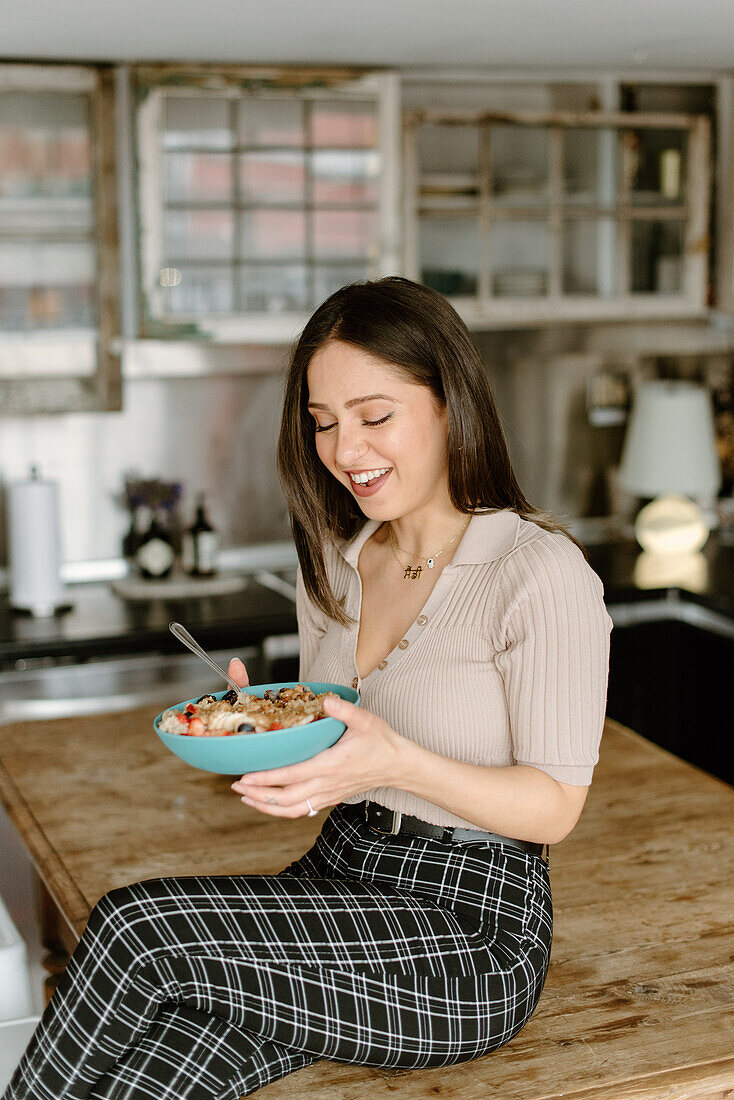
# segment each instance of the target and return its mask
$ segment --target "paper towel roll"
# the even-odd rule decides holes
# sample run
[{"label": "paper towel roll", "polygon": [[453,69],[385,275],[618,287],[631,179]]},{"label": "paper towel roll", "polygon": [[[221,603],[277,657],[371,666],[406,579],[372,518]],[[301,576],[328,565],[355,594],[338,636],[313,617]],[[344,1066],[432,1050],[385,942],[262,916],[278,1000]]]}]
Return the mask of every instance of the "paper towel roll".
[{"label": "paper towel roll", "polygon": [[15,608],[29,611],[38,616],[48,616],[65,603],[64,592],[60,579],[61,558],[58,487],[56,483],[33,476],[30,480],[11,484],[9,488],[10,566],[10,603]]}]

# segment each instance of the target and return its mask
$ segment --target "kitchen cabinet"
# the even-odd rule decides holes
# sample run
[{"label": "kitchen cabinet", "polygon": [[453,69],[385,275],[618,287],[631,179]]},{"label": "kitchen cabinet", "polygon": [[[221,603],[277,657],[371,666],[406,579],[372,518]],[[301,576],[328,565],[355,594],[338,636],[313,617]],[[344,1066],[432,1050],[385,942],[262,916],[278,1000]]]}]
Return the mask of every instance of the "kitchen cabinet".
[{"label": "kitchen cabinet", "polygon": [[604,584],[606,605],[614,623],[611,639],[607,714],[665,749],[728,782],[734,783],[729,743],[731,726],[731,670],[734,659],[734,548],[713,533],[700,555],[699,581],[647,588],[639,582],[635,567],[641,551],[635,542],[621,539],[587,547],[590,563]]},{"label": "kitchen cabinet", "polygon": [[113,70],[109,67],[0,64],[0,358],[0,406],[5,414],[120,409],[120,358],[112,352],[111,341],[118,333],[118,261],[114,141],[115,137]]},{"label": "kitchen cabinet", "polygon": [[121,404],[121,366],[131,378],[281,371],[284,352],[316,304],[345,281],[397,273],[424,280],[448,295],[473,329],[606,320],[710,318],[710,304],[734,311],[734,228],[731,211],[734,79],[714,75],[698,80],[626,82],[622,74],[526,74],[521,78],[327,68],[165,64],[70,66],[11,63],[0,65],[0,401],[6,413],[117,409]]},{"label": "kitchen cabinet", "polygon": [[734,785],[734,769],[730,744],[731,718],[731,670],[734,665],[734,636],[726,638],[688,624],[669,620],[664,622],[652,622],[615,628],[612,636],[607,714],[683,759]]},{"label": "kitchen cabinet", "polygon": [[319,303],[344,284],[396,271],[399,264],[398,202],[399,136],[398,82],[396,74],[330,70],[151,67],[135,68],[139,218],[140,337],[204,338],[210,341],[287,344]]},{"label": "kitchen cabinet", "polygon": [[588,110],[500,110],[456,108],[425,108],[406,111],[404,144],[406,273],[449,296],[470,327],[593,320],[704,317],[708,305],[708,230],[711,190],[711,128],[708,116],[679,113]]}]

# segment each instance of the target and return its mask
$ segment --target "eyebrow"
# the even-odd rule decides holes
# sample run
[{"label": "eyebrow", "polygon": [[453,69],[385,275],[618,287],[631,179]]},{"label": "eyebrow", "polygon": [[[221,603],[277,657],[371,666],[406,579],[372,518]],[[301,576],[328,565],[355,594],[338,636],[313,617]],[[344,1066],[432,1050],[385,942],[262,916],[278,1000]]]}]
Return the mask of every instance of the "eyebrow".
[{"label": "eyebrow", "polygon": [[[350,408],[374,400],[381,399],[401,403],[398,399],[386,394],[377,393],[352,399],[344,403],[344,408]],[[329,411],[329,406],[322,404],[313,402],[309,402],[307,407],[327,411]]]}]

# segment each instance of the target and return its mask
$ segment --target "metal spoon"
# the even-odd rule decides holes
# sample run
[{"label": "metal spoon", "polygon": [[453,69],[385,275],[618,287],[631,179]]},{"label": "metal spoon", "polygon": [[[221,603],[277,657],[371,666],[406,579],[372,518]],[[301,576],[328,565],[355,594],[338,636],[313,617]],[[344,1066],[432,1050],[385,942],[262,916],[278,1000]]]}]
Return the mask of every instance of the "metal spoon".
[{"label": "metal spoon", "polygon": [[204,661],[236,691],[238,700],[242,698],[244,694],[242,687],[236,683],[220,665],[215,662],[212,658],[179,622],[169,622],[169,629],[173,635],[197,656]]}]

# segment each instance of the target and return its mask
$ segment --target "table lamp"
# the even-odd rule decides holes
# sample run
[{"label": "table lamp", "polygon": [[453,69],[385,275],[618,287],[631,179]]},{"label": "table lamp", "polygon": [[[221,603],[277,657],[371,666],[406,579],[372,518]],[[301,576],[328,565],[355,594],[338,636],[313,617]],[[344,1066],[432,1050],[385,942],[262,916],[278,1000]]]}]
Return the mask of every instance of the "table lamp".
[{"label": "table lamp", "polygon": [[701,507],[689,498],[713,496],[721,482],[710,394],[704,386],[684,381],[657,380],[644,382],[638,385],[623,448],[618,480],[621,489],[640,497],[656,497],[653,501],[641,509],[635,523],[635,534],[644,551],[655,554],[687,554],[700,550],[708,539],[709,527]]}]

